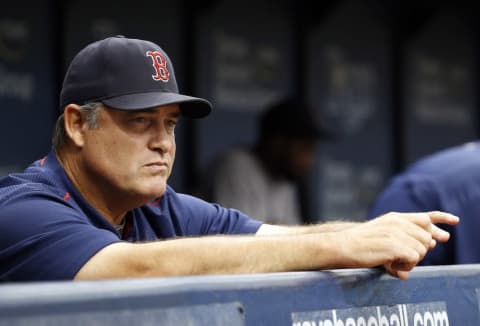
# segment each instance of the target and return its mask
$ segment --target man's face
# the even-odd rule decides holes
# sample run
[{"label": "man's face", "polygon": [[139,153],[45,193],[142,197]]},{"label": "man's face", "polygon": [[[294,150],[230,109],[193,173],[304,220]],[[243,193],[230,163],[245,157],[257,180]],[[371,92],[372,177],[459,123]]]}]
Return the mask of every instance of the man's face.
[{"label": "man's face", "polygon": [[99,112],[97,122],[98,127],[87,130],[83,152],[83,157],[89,176],[98,179],[98,185],[107,192],[108,196],[119,197],[127,195],[138,199],[147,201],[163,195],[166,190],[167,180],[172,170],[176,149],[174,130],[180,115],[178,105],[171,105],[148,110],[130,111],[105,108]]}]

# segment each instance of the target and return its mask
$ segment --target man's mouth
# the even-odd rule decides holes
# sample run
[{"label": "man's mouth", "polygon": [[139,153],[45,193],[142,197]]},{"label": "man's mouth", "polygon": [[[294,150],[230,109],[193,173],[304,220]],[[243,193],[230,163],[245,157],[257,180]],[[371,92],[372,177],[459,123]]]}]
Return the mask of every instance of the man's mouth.
[{"label": "man's mouth", "polygon": [[152,163],[146,164],[145,167],[149,170],[155,173],[163,172],[168,171],[168,164],[165,162],[154,162]]}]

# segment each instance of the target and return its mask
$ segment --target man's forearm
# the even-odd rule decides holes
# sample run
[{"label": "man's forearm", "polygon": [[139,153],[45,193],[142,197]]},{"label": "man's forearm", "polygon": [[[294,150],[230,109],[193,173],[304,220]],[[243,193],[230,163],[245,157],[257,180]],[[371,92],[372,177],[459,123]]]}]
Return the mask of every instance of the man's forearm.
[{"label": "man's forearm", "polygon": [[139,244],[118,243],[108,246],[95,255],[77,274],[77,279],[120,278],[125,277],[144,277],[184,275],[276,272],[327,268],[335,266],[340,267],[339,255],[331,255],[339,249],[334,247],[334,238],[330,234],[318,235],[282,235],[271,237],[239,236],[215,236],[196,238],[186,238]]},{"label": "man's forearm", "polygon": [[[181,273],[186,275],[191,274],[222,274],[279,272],[301,270],[321,269],[339,265],[338,258],[329,253],[339,249],[334,247],[332,236],[328,235],[319,236],[315,235],[283,235],[274,237],[232,236],[219,236],[199,238],[183,239],[176,241],[167,241],[159,251],[164,253],[168,251],[173,255],[172,259],[169,263],[172,270],[166,272],[173,275],[179,272],[178,266],[185,268]],[[148,245],[152,248],[156,246],[153,244]]]}]

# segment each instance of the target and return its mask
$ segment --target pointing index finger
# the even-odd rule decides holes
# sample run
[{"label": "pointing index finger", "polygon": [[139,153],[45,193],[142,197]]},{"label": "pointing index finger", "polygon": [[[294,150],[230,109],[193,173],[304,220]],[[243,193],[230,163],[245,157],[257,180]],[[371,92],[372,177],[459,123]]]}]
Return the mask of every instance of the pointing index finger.
[{"label": "pointing index finger", "polygon": [[430,218],[432,223],[437,224],[443,224],[454,225],[458,224],[460,220],[458,216],[449,213],[438,211],[430,211],[432,212],[427,212]]}]

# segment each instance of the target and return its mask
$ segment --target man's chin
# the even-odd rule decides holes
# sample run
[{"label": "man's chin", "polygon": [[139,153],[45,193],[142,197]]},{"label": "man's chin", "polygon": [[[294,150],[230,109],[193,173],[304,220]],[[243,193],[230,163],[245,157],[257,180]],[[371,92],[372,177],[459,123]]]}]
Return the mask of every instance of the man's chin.
[{"label": "man's chin", "polygon": [[167,187],[165,183],[164,185],[160,187],[156,187],[149,192],[154,198],[157,198],[163,196],[165,194]]},{"label": "man's chin", "polygon": [[141,191],[141,196],[145,198],[148,201],[161,197],[165,194],[167,188],[166,184],[162,184],[164,185],[153,186],[155,187],[150,187]]}]

